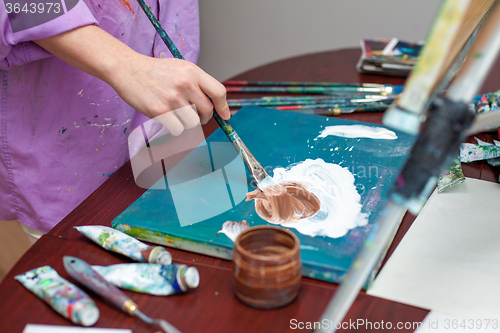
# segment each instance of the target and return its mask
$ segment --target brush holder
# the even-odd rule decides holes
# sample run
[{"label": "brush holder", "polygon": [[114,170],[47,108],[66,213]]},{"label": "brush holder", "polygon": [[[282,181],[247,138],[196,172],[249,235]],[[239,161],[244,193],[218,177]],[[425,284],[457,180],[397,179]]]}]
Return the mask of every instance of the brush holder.
[{"label": "brush holder", "polygon": [[286,305],[295,299],[300,288],[302,266],[299,248],[299,240],[295,234],[284,228],[269,226],[260,226],[247,229],[238,236],[234,244],[233,259],[234,292],[237,298],[244,303],[252,307],[264,309],[271,309]]}]

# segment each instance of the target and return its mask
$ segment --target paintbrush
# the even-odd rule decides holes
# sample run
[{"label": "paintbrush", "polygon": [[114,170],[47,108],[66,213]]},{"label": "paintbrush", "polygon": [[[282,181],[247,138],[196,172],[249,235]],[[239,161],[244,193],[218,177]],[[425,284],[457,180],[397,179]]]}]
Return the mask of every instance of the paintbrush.
[{"label": "paintbrush", "polygon": [[[238,86],[234,86],[230,87],[226,87],[227,92],[248,93],[311,93],[328,95],[343,94],[356,92],[363,93],[373,93],[387,95],[386,88],[366,87],[348,87],[350,86],[341,87],[308,86],[260,86],[256,87]],[[398,93],[391,88],[390,94],[394,94]]]},{"label": "paintbrush", "polygon": [[[261,190],[270,185],[276,185],[275,181],[271,178],[260,164],[251,153],[233,128],[229,121],[222,119],[214,109],[213,115],[218,124],[224,132],[237,151],[243,159],[247,168]],[[172,54],[175,58],[185,60],[182,55],[149,8],[143,0],[137,0],[139,4]]]},{"label": "paintbrush", "polygon": [[320,106],[316,107],[307,105],[303,108],[299,105],[300,106],[289,108],[285,107],[275,108],[282,111],[287,111],[296,112],[304,114],[308,114],[328,116],[337,116],[343,114],[353,113],[358,112],[374,112],[385,111],[388,107],[388,105],[370,105],[350,106],[328,107],[322,107]]},{"label": "paintbrush", "polygon": [[228,81],[224,81],[224,85],[247,86],[255,85],[256,86],[317,86],[334,87],[341,86],[364,87],[375,87],[379,88],[384,87],[391,87],[392,85],[388,84],[366,83],[344,83],[334,82],[294,81],[251,81],[233,80]]},{"label": "paintbrush", "polygon": [[355,109],[359,107],[366,107],[366,110],[372,109],[375,110],[386,110],[390,103],[320,103],[316,104],[294,105],[287,105],[274,107],[279,110],[290,110],[313,109],[323,109],[340,108]]},{"label": "paintbrush", "polygon": [[[327,82],[311,82],[289,81],[227,81],[223,83],[227,86],[291,86],[295,87],[304,86],[309,86],[352,89],[352,91],[377,91],[384,92],[388,94],[399,94],[403,88],[403,86],[399,85],[394,86],[389,84],[363,83],[349,83]],[[371,89],[369,90],[363,90],[365,89]]]},{"label": "paintbrush", "polygon": [[388,108],[388,104],[380,104],[376,105],[358,105],[334,107],[327,107],[321,108],[321,106],[316,108],[312,105],[305,105],[305,108],[301,108],[301,105],[291,106],[291,108],[287,108],[286,106],[280,107],[266,107],[264,108],[275,109],[282,111],[287,111],[305,114],[327,116],[337,116],[343,114],[347,114],[357,112],[375,112],[384,111]]},{"label": "paintbrush", "polygon": [[348,95],[340,98],[329,96],[275,96],[258,98],[236,99],[228,99],[228,105],[231,107],[240,107],[248,105],[265,106],[274,106],[297,105],[336,103],[350,104],[361,103],[370,103],[390,100],[394,100],[394,97],[390,97],[381,95]]}]

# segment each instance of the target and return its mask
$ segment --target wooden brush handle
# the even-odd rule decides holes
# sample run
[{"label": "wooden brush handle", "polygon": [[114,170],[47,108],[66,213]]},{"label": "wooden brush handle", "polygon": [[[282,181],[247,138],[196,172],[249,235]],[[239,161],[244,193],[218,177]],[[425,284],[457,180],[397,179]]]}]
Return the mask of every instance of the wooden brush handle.
[{"label": "wooden brush handle", "polygon": [[223,131],[231,142],[234,143],[238,140],[240,139],[238,135],[234,129],[229,121],[222,118],[221,118],[219,114],[214,110],[213,115],[218,124]]}]

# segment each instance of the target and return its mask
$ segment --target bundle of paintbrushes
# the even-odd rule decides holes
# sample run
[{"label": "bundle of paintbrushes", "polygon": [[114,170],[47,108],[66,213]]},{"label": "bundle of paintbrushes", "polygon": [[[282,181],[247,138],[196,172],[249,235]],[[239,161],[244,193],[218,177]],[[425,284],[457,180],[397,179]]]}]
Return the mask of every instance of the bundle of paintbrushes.
[{"label": "bundle of paintbrushes", "polygon": [[262,93],[303,94],[298,96],[273,96],[257,98],[233,99],[228,99],[228,103],[231,108],[239,108],[248,105],[259,106],[299,112],[303,113],[333,116],[345,113],[360,112],[385,111],[395,98],[402,90],[402,86],[396,86],[384,84],[353,84],[322,82],[306,82],[238,81],[225,81],[227,92],[242,93]]}]

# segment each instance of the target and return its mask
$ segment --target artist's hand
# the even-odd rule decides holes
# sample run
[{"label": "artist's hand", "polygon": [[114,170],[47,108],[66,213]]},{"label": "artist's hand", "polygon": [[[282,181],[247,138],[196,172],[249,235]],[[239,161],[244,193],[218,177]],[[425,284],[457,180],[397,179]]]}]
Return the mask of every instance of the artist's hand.
[{"label": "artist's hand", "polygon": [[[188,61],[170,58],[159,59],[135,54],[123,70],[114,72],[111,76],[109,82],[127,103],[147,116],[155,119],[168,128],[173,135],[179,135],[185,128],[189,129],[201,123],[206,124],[212,116],[214,107],[221,117],[229,119],[229,108],[226,101],[226,91],[223,85],[198,67]],[[187,106],[192,105],[197,109]]]},{"label": "artist's hand", "polygon": [[226,91],[223,85],[194,64],[184,60],[169,58],[158,59],[136,54],[126,65],[122,70],[112,73],[109,83],[127,103],[147,116],[155,119],[168,128],[173,135],[179,135],[184,128],[189,129],[201,123],[206,124],[212,116],[214,107],[222,118],[229,119],[230,115],[228,105],[226,101]]},{"label": "artist's hand", "polygon": [[[39,45],[58,57],[72,65],[110,84],[127,103],[140,112],[151,118],[155,118],[170,130],[173,135],[178,135],[186,128],[192,128],[200,122],[204,124],[210,119],[214,108],[222,118],[229,119],[230,115],[224,86],[219,82],[195,65],[187,61],[175,59],[160,59],[148,57],[140,54],[130,48],[126,45],[96,26],[91,25],[78,28],[46,39],[34,41]],[[189,106],[194,105],[197,112]]]}]

